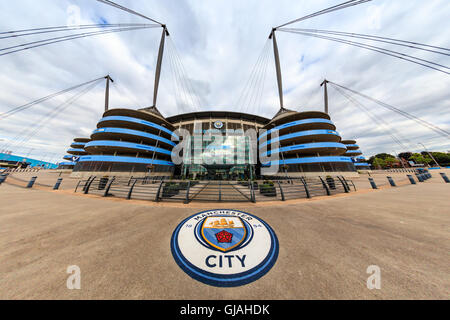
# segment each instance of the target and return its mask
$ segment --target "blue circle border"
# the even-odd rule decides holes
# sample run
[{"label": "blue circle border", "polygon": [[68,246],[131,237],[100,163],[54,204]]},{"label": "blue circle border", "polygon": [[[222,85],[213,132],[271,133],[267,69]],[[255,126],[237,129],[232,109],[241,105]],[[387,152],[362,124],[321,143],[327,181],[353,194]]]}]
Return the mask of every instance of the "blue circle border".
[{"label": "blue circle border", "polygon": [[[202,211],[190,216],[177,225],[171,237],[171,251],[175,261],[182,270],[192,278],[205,284],[218,287],[235,287],[244,285],[255,281],[262,277],[273,267],[277,260],[279,252],[279,244],[278,239],[274,231],[265,221],[258,217],[249,213],[243,211],[231,209],[212,209],[208,210]],[[177,242],[179,232],[181,228],[188,220],[197,215],[216,210],[227,210],[239,212],[248,215],[257,219],[267,228],[271,237],[271,246],[269,252],[263,261],[255,267],[251,269],[241,273],[229,275],[223,275],[211,273],[200,269],[192,264],[182,255]]]}]

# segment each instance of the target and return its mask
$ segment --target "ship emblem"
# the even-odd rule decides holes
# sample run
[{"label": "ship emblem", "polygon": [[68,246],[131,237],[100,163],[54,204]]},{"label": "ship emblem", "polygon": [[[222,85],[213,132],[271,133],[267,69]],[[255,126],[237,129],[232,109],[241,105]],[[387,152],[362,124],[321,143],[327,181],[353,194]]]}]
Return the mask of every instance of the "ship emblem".
[{"label": "ship emblem", "polygon": [[229,251],[239,246],[243,242],[247,235],[247,231],[241,218],[237,217],[207,217],[204,221],[201,230],[201,236],[205,242],[214,248],[223,252]]}]

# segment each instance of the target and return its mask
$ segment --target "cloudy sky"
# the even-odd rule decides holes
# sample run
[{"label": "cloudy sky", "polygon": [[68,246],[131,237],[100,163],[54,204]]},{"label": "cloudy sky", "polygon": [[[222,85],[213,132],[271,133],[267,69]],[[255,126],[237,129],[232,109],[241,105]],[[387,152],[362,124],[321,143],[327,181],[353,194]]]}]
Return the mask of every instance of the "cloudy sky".
[{"label": "cloudy sky", "polygon": [[[272,27],[341,2],[333,0],[210,0],[116,0],[122,4],[166,24],[171,35],[166,47],[157,106],[165,116],[202,110],[226,110],[254,113],[271,118],[279,109],[272,50],[267,40]],[[424,67],[366,50],[320,39],[279,32],[277,36],[283,77],[285,107],[298,111],[323,110],[323,93],[319,85],[325,78],[390,104],[450,131],[450,76]],[[154,73],[161,29],[147,29],[99,36],[55,44],[0,57],[0,113],[72,86],[110,74],[115,81],[111,89],[111,108],[125,107],[136,109],[152,105]],[[294,28],[313,28],[379,35],[450,48],[450,0],[374,0],[368,3],[290,25]],[[89,136],[102,114],[104,106],[104,85],[103,81],[50,121],[43,121],[47,114],[72,97],[78,90],[59,97],[0,121],[0,149],[7,148],[17,154],[58,162],[74,137]],[[334,89],[329,88],[330,114],[343,139],[356,139],[367,157],[380,152],[394,153],[407,150],[392,140],[391,134],[400,139],[408,151],[421,151],[418,141],[434,151],[450,151],[450,141],[419,125],[366,100],[355,97],[378,118],[382,118],[386,125],[378,124]],[[18,0],[0,2],[0,32],[5,31],[72,24],[113,23],[147,23],[147,21],[92,0]],[[386,45],[380,45],[449,66],[450,59],[445,56]],[[0,39],[1,48],[47,38],[49,34],[17,39]],[[33,134],[26,134],[34,128],[40,129]],[[23,143],[19,138],[28,137]]]}]

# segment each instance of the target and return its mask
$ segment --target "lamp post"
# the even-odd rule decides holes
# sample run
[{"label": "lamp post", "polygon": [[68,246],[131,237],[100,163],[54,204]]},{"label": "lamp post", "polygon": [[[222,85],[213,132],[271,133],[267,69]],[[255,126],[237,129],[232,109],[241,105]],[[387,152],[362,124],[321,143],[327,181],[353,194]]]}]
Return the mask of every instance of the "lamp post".
[{"label": "lamp post", "polygon": [[422,145],[425,150],[432,159],[436,164],[439,168],[440,166],[436,160],[432,155],[427,149],[424,144],[420,143],[417,144]]},{"label": "lamp post", "polygon": [[397,158],[398,159],[400,160],[401,164],[402,165],[405,170],[406,168],[403,162],[403,159],[399,157],[399,156],[395,151],[394,149],[394,154]]}]

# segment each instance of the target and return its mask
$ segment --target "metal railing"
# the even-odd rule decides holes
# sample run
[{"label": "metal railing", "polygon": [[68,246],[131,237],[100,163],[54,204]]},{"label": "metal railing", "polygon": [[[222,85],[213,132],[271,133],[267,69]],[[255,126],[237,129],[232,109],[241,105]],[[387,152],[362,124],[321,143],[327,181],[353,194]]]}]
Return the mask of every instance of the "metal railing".
[{"label": "metal railing", "polygon": [[190,184],[189,191],[185,200],[186,203],[193,201],[202,201],[206,202],[210,201],[217,202],[248,202],[253,200],[252,190],[249,182],[227,181],[197,181],[194,185]]},{"label": "metal railing", "polygon": [[351,185],[356,192],[356,187],[352,181],[340,176],[323,178],[319,177],[309,177],[293,178],[273,181],[269,180],[248,181],[176,180],[157,179],[148,177],[144,178],[135,178],[99,177],[92,176],[88,178],[80,180],[75,188],[75,192],[82,192],[86,194],[94,194],[105,197],[115,197],[127,199],[134,199],[156,201],[175,201],[189,203],[193,201],[208,202],[247,202],[282,201],[351,192]]},{"label": "metal railing", "polygon": [[[386,172],[398,173],[402,173],[404,172],[409,173],[413,173],[417,171],[417,168],[392,168],[390,169],[380,170]],[[376,172],[375,170],[374,172]]]}]

